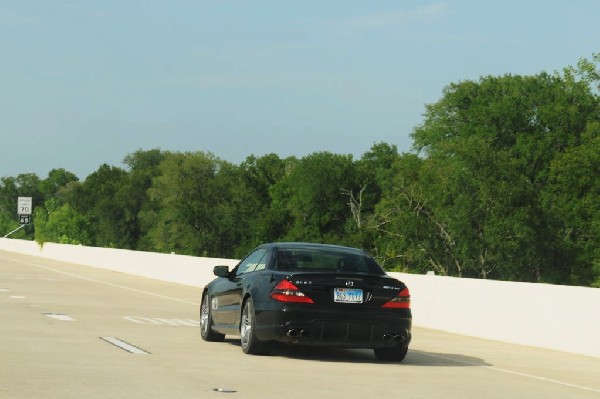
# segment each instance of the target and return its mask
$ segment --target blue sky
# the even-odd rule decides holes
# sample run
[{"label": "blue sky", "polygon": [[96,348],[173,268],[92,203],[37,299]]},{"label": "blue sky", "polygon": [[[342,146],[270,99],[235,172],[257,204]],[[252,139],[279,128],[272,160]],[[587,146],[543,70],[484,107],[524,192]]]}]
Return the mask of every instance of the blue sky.
[{"label": "blue sky", "polygon": [[83,179],[104,163],[121,167],[124,156],[137,150],[208,151],[237,165],[250,155],[304,156],[320,150],[359,157],[378,141],[396,145],[401,152],[411,151],[410,132],[423,121],[424,104],[438,101],[447,84],[486,75],[527,74],[559,70],[600,51],[600,1],[467,1],[243,0],[100,1],[78,0],[0,0],[0,177],[34,172],[44,179],[52,168],[65,168]]}]

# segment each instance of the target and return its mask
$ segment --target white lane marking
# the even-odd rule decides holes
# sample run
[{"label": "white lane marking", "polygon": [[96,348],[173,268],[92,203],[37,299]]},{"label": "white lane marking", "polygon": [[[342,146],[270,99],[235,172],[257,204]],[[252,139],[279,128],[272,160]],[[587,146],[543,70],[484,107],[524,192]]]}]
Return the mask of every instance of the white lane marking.
[{"label": "white lane marking", "polygon": [[0,259],[3,259],[25,264],[72,277],[92,282],[122,289],[155,297],[159,298],[192,305],[198,306],[201,304],[198,302],[193,302],[179,299],[158,294],[137,289],[108,282],[102,281],[79,275],[70,273],[55,269],[45,266],[33,263],[10,258],[0,257]]},{"label": "white lane marking", "polygon": [[131,353],[136,354],[149,354],[149,352],[145,351],[117,338],[111,337],[101,337],[99,338],[103,340],[124,350]]},{"label": "white lane marking", "polygon": [[151,318],[136,316],[124,316],[123,319],[139,324],[152,325],[161,325],[182,326],[199,327],[199,321],[191,319],[171,319],[155,318]]},{"label": "white lane marking", "polygon": [[74,321],[76,320],[67,315],[55,313],[42,313],[46,316],[55,319],[63,321]]},{"label": "white lane marking", "polygon": [[521,372],[510,370],[492,366],[482,365],[474,362],[470,362],[465,360],[458,360],[440,356],[422,353],[422,355],[442,360],[464,364],[472,366],[483,367],[495,371],[513,375],[519,376],[536,380],[555,384],[577,389],[594,392],[596,393],[600,393],[600,389],[597,389],[583,386],[543,377]]},{"label": "white lane marking", "polygon": [[8,289],[0,288],[0,292],[10,292],[10,290]]},{"label": "white lane marking", "polygon": [[23,296],[17,295],[14,295],[10,296],[10,298],[15,299],[24,299],[27,297]]},{"label": "white lane marking", "polygon": [[162,323],[150,318],[140,317],[128,316],[124,316],[123,319],[139,324],[152,325],[158,325],[162,324]]},{"label": "white lane marking", "polygon": [[195,320],[189,319],[170,319],[156,318],[154,319],[166,325],[179,326],[184,326],[197,327],[199,326],[199,322]]}]

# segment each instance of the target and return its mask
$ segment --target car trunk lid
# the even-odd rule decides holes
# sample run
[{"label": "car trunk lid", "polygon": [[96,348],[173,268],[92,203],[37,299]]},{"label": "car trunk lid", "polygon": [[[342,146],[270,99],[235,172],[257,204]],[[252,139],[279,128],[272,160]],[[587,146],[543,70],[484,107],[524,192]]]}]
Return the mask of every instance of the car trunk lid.
[{"label": "car trunk lid", "polygon": [[302,293],[313,300],[315,304],[323,306],[355,307],[364,308],[380,308],[386,303],[399,295],[406,287],[403,283],[386,275],[377,276],[359,273],[323,273],[296,272],[273,277],[280,280],[285,279],[292,283]]}]

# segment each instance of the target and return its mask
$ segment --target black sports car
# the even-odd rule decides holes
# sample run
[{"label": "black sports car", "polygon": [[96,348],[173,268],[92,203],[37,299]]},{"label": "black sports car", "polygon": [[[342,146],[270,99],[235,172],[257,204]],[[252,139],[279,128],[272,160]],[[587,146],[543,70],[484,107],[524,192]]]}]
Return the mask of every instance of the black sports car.
[{"label": "black sports car", "polygon": [[353,348],[371,348],[379,360],[402,361],[406,355],[411,338],[412,320],[409,289],[402,282],[387,275],[374,259],[359,249],[332,245],[305,243],[272,243],[258,246],[230,271],[228,266],[216,266],[213,273],[218,277],[207,285],[203,292],[200,313],[201,337],[207,341],[222,341],[227,333],[240,336],[242,350],[248,354],[263,354],[269,351],[271,344],[276,341],[291,344],[331,346]]}]

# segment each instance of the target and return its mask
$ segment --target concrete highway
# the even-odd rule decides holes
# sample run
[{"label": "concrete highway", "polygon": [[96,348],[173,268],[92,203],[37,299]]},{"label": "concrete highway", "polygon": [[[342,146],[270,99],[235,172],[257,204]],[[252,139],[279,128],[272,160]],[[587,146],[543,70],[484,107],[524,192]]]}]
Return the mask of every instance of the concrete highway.
[{"label": "concrete highway", "polygon": [[398,364],[377,362],[371,350],[330,350],[280,347],[273,356],[249,356],[242,353],[238,340],[232,337],[221,343],[209,343],[201,341],[198,325],[200,289],[137,277],[125,274],[0,251],[0,399],[71,398],[278,398],[455,398],[600,399],[600,358],[589,357],[449,334],[415,327],[413,341],[405,362]]}]

